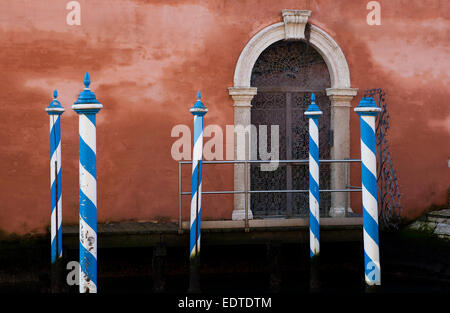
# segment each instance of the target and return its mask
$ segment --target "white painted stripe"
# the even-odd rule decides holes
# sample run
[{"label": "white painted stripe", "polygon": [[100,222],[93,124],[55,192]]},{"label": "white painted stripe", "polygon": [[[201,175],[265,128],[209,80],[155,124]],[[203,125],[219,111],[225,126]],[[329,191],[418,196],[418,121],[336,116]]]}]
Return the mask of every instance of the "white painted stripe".
[{"label": "white painted stripe", "polygon": [[318,210],[316,208],[320,207],[319,206],[318,199],[315,198],[311,191],[309,191],[309,198],[310,210],[316,217],[318,216],[317,214]]},{"label": "white painted stripe", "polygon": [[80,188],[85,195],[91,200],[96,207],[97,205],[97,190],[96,185],[97,183],[95,178],[83,167],[81,163],[79,163],[79,173],[80,175],[79,180]]},{"label": "white painted stripe", "polygon": [[376,164],[376,157],[374,153],[367,147],[365,143],[361,140],[361,159],[363,163],[374,176],[375,177],[377,177]]},{"label": "white painted stripe", "polygon": [[196,191],[193,197],[192,196],[191,204],[190,221],[190,225],[192,226],[196,217],[196,205],[197,197],[197,193]]},{"label": "white painted stripe", "polygon": [[363,232],[364,248],[365,253],[367,254],[377,267],[378,268],[380,268],[379,253],[379,248],[378,246],[368,234],[364,228]]},{"label": "white painted stripe", "polygon": [[310,229],[310,248],[312,252],[316,255],[320,252],[320,244],[316,237],[314,235],[312,231]]},{"label": "white painted stripe", "polygon": [[[200,241],[201,236],[199,232],[199,236],[197,240],[197,252],[200,252],[200,245],[201,239]],[[190,255],[191,257],[196,255],[195,252],[195,246],[193,246],[191,252],[190,250]]]},{"label": "white painted stripe", "polygon": [[62,195],[61,193],[61,197],[58,202],[58,230],[61,227],[62,223]]},{"label": "white painted stripe", "polygon": [[87,288],[89,289],[89,293],[97,293],[97,287],[92,280],[87,281],[88,277],[82,270],[80,265],[79,276],[80,283],[79,286],[79,292],[81,293],[85,293]]},{"label": "white painted stripe", "polygon": [[375,117],[373,116],[362,115],[361,118],[370,126],[374,133],[375,133]]},{"label": "white painted stripe", "polygon": [[203,133],[202,133],[197,141],[194,146],[193,156],[193,160],[195,160],[197,161],[202,159],[202,155],[203,139]]},{"label": "white painted stripe", "polygon": [[60,116],[54,115],[49,115],[50,119],[50,134],[51,132],[53,127],[59,117]]},{"label": "white painted stripe", "polygon": [[317,183],[319,183],[319,167],[316,161],[311,155],[310,153],[309,156],[309,166],[310,166],[309,170],[312,176]]},{"label": "white painted stripe", "polygon": [[366,210],[373,219],[378,223],[378,209],[377,202],[376,200],[366,188],[363,184],[362,187],[362,197],[363,205]]},{"label": "white painted stripe", "polygon": [[318,128],[316,124],[315,123],[311,117],[309,120],[309,134],[317,145],[318,142]]},{"label": "white painted stripe", "polygon": [[95,154],[96,152],[96,128],[92,123],[84,114],[80,114],[79,117],[79,133],[84,142],[92,149]]},{"label": "white painted stripe", "polygon": [[97,235],[95,231],[85,222],[81,216],[79,217],[80,237],[80,242],[87,251],[89,251],[97,260]]},{"label": "white painted stripe", "polygon": [[201,182],[200,182],[198,190],[199,190],[199,193],[195,192],[194,197],[192,197],[191,204],[190,225],[192,226],[197,216],[197,212],[196,208],[197,204],[197,197],[199,198],[199,202],[198,200],[199,206],[199,211],[201,215],[201,190],[202,186]]},{"label": "white painted stripe", "polygon": [[56,223],[57,225],[56,216],[56,212],[54,209],[51,214],[51,240],[52,242],[56,235]]},{"label": "white painted stripe", "polygon": [[61,145],[59,142],[58,145],[56,149],[50,159],[50,171],[51,169],[50,178],[51,182],[50,183],[50,188],[53,183],[55,179],[55,161],[57,161],[58,171],[59,174],[61,167],[61,160],[60,162],[61,156]]}]

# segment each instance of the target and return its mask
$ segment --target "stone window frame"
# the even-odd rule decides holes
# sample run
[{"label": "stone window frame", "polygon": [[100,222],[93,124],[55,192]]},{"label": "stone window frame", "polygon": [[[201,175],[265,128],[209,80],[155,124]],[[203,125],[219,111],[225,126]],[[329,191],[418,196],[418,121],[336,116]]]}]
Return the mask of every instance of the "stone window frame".
[{"label": "stone window frame", "polygon": [[[237,62],[234,75],[233,87],[227,89],[234,102],[234,125],[248,126],[251,122],[251,101],[257,93],[257,88],[250,85],[252,69],[260,54],[268,47],[277,41],[289,39],[300,40],[305,38],[304,32],[306,24],[312,11],[307,10],[290,10],[284,9],[282,12],[283,22],[279,22],[266,27],[253,36],[242,51]],[[341,48],[329,34],[311,23],[309,42],[320,54],[327,65],[331,82],[331,87],[326,89],[326,93],[331,103],[331,123],[330,128],[333,133],[333,145],[330,150],[332,159],[345,159],[350,157],[350,109],[352,99],[356,96],[358,88],[351,88],[349,67]],[[349,182],[349,174],[344,164],[331,164],[331,189],[345,189]],[[344,216],[345,208],[349,206],[349,193],[332,193],[330,216]],[[232,220],[241,220],[245,218],[245,194],[234,194],[234,208],[232,216]],[[234,164],[234,190],[244,190],[244,168],[242,164]],[[250,205],[250,194],[247,201],[249,210],[248,215],[249,219],[253,218]],[[237,157],[236,140],[234,140],[234,157]],[[245,159],[249,159],[250,151],[246,151]],[[247,179],[247,188],[250,188],[250,179]],[[250,173],[248,169],[247,173],[248,177]]]}]

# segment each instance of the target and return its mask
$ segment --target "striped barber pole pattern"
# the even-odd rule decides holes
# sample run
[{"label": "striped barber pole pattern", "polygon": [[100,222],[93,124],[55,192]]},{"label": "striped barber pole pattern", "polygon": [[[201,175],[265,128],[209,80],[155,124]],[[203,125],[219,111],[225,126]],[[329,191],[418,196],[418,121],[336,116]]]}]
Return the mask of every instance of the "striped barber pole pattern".
[{"label": "striped barber pole pattern", "polygon": [[319,208],[319,141],[318,118],[322,113],[315,102],[315,96],[312,92],[311,99],[311,103],[305,113],[309,120],[309,195],[310,217],[310,257],[313,258],[319,255],[320,251],[320,238],[319,223],[320,219]]},{"label": "striped barber pole pattern", "polygon": [[54,99],[46,109],[47,112],[50,118],[50,168],[51,202],[51,264],[55,263],[57,259],[62,257],[62,195],[61,184],[62,180],[61,175],[61,130],[60,117],[65,110],[57,99],[57,90],[55,90],[53,94]]},{"label": "striped barber pole pattern", "polygon": [[203,117],[206,113],[207,109],[201,101],[201,94],[199,90],[197,97],[198,99],[190,111],[194,116],[194,130],[192,172],[191,202],[190,225],[190,259],[191,259],[199,255],[200,251],[201,207],[202,177],[202,161],[203,139]]},{"label": "striped barber pole pattern", "polygon": [[358,107],[354,109],[360,116],[361,140],[361,155],[362,191],[363,213],[363,232],[364,250],[365,280],[367,285],[380,285],[381,281],[380,276],[381,272],[380,267],[379,248],[378,225],[377,183],[377,173],[375,123],[375,117],[381,110],[376,104],[373,98],[362,98]]},{"label": "striped barber pole pattern", "polygon": [[79,115],[79,179],[80,189],[79,193],[80,209],[79,223],[80,231],[79,237],[80,261],[80,274],[79,293],[97,293],[97,182],[96,159],[96,114],[103,107],[96,99],[94,94],[89,88],[90,81],[89,74],[86,73],[84,82],[86,87],[80,94],[79,98],[72,107]]}]

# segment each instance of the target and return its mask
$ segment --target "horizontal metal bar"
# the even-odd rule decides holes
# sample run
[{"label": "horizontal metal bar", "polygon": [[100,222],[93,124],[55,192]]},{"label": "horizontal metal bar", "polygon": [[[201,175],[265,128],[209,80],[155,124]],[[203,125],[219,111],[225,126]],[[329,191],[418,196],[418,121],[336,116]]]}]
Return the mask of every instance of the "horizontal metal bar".
[{"label": "horizontal metal bar", "polygon": [[[202,161],[203,164],[242,164],[247,162],[248,163],[279,163],[302,164],[308,164],[310,160],[306,159],[303,159],[305,160],[233,160],[211,161]],[[361,162],[361,159],[346,159],[342,160],[319,160],[319,163],[342,163]],[[192,161],[179,161],[180,164],[192,164]]]},{"label": "horizontal metal bar", "polygon": [[352,189],[360,189],[361,191],[362,187],[358,186],[347,185],[344,187]]},{"label": "horizontal metal bar", "polygon": [[[202,194],[242,194],[245,192],[243,191],[202,191]],[[191,195],[191,192],[182,192],[182,195]]]},{"label": "horizontal metal bar", "polygon": [[[307,193],[310,191],[308,190],[255,190],[253,191],[248,191],[248,193],[301,193]],[[319,190],[319,192],[361,192],[362,188],[351,188],[347,189],[329,189]],[[241,194],[246,193],[243,191],[202,191],[202,194]],[[191,195],[191,192],[182,192],[182,195]]]}]

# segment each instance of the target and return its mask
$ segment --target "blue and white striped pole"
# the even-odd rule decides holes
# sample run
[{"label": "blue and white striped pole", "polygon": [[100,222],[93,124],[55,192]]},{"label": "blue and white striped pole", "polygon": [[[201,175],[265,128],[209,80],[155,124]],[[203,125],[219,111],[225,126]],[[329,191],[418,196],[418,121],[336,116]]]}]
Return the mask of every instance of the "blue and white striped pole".
[{"label": "blue and white striped pole", "polygon": [[373,98],[368,97],[362,98],[359,104],[354,110],[360,116],[361,140],[361,154],[362,192],[363,214],[363,230],[364,252],[365,281],[368,286],[381,285],[380,273],[379,243],[378,218],[377,184],[376,138],[375,123],[375,117],[382,110],[376,104]]},{"label": "blue and white striped pole", "polygon": [[80,210],[79,225],[80,229],[79,238],[80,260],[79,293],[97,293],[97,182],[96,159],[96,115],[103,106],[100,103],[96,98],[94,93],[89,89],[90,81],[89,73],[86,73],[84,80],[85,87],[72,107],[79,115],[79,175],[80,193],[79,197],[80,205]]},{"label": "blue and white striped pole", "polygon": [[311,102],[304,114],[308,117],[309,121],[309,195],[310,217],[310,255],[311,259],[319,256],[320,250],[320,240],[319,223],[320,219],[319,208],[319,138],[318,119],[322,112],[316,104],[315,101],[315,96],[312,92],[311,98]]},{"label": "blue and white striped pole", "polygon": [[200,291],[199,275],[200,257],[201,206],[202,184],[202,163],[203,141],[203,116],[207,113],[207,109],[201,101],[201,94],[198,90],[197,100],[190,111],[194,116],[194,132],[193,147],[192,170],[191,201],[190,224],[190,281],[189,292],[196,292]]},{"label": "blue and white striped pole", "polygon": [[51,262],[53,266],[62,256],[62,212],[61,163],[61,128],[60,117],[63,113],[64,109],[61,104],[57,99],[58,94],[56,89],[54,90],[53,99],[46,110],[50,118],[50,158],[51,202]]}]

